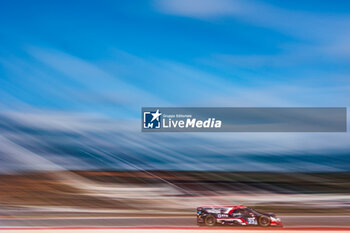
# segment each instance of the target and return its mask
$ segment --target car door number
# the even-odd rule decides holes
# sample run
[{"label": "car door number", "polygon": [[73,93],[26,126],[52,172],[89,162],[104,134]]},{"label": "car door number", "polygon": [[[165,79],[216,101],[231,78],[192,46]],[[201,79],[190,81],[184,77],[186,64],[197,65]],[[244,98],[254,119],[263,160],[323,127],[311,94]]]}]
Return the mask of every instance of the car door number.
[{"label": "car door number", "polygon": [[257,223],[255,218],[248,218],[248,224],[257,224]]}]

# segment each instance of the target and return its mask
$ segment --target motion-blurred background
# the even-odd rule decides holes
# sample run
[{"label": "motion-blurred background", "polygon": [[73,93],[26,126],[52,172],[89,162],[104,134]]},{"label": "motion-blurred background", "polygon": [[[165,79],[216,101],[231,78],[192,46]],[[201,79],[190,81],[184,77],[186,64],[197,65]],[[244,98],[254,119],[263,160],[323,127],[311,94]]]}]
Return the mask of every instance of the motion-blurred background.
[{"label": "motion-blurred background", "polygon": [[229,205],[244,204],[261,210],[286,214],[350,214],[350,135],[346,133],[141,133],[141,107],[156,106],[173,107],[347,107],[350,103],[350,6],[348,1],[310,1],[190,0],[118,1],[16,1],[5,0],[0,2],[0,216],[76,215],[109,215],[192,214],[196,207],[202,205]]}]

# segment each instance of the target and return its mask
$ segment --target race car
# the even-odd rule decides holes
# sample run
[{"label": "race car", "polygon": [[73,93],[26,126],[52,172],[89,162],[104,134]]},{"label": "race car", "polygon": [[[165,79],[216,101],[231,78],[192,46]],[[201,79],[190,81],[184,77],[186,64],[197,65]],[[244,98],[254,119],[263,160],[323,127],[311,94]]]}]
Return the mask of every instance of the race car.
[{"label": "race car", "polygon": [[214,226],[220,224],[224,225],[247,226],[259,226],[263,227],[276,226],[281,227],[283,226],[281,220],[272,213],[267,213],[259,212],[251,208],[241,205],[237,206],[226,206],[220,207],[216,206],[208,207],[197,207],[197,224],[201,226],[203,225],[210,226]]}]

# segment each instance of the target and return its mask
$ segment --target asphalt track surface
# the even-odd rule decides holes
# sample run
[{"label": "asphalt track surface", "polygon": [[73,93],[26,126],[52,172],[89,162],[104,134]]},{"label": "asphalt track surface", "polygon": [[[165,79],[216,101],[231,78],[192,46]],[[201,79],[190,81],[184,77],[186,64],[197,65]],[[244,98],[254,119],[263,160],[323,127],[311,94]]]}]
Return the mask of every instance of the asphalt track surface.
[{"label": "asphalt track surface", "polygon": [[[17,227],[72,227],[196,227],[196,218],[195,217],[99,217],[71,217],[67,218],[63,217],[37,218],[0,218],[0,228]],[[350,216],[280,216],[284,225],[284,228],[305,227],[350,227]]]}]

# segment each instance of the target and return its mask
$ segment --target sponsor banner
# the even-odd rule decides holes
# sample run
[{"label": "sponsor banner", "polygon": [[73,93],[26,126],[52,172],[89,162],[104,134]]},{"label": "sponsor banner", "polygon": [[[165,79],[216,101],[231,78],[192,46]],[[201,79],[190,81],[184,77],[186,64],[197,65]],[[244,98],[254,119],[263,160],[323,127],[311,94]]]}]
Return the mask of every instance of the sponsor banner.
[{"label": "sponsor banner", "polygon": [[232,107],[218,108],[206,108],[162,107],[144,107],[142,110],[142,118],[141,122],[142,132],[346,132],[346,113],[347,109],[345,107],[327,108],[236,108]]}]

